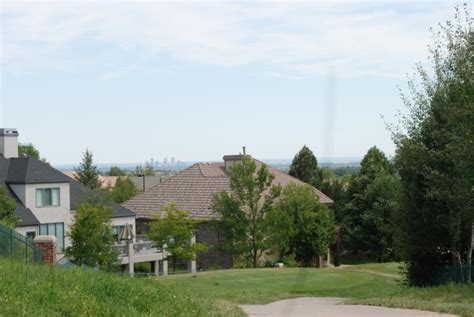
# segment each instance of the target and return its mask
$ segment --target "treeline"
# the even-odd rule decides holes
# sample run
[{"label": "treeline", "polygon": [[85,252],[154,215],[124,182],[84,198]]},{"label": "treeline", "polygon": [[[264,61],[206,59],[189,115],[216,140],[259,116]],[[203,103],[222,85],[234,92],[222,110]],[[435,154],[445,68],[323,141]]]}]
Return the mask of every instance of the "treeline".
[{"label": "treeline", "polygon": [[375,146],[368,151],[361,163],[360,172],[356,175],[325,178],[322,170],[318,168],[316,159],[309,149],[304,147],[296,157],[290,169],[291,174],[319,188],[336,202],[332,207],[337,222],[344,230],[343,246],[346,251],[375,257],[379,261],[399,259],[406,263],[406,276],[408,284],[422,286],[442,283],[442,271],[446,269],[457,270],[458,280],[472,282],[472,258],[474,238],[474,32],[472,28],[473,21],[466,6],[464,11],[456,9],[455,21],[440,25],[439,31],[434,34],[434,43],[430,48],[430,68],[417,67],[415,76],[409,80],[407,94],[401,95],[408,112],[401,117],[399,124],[391,127],[392,135],[397,150],[392,162]]}]

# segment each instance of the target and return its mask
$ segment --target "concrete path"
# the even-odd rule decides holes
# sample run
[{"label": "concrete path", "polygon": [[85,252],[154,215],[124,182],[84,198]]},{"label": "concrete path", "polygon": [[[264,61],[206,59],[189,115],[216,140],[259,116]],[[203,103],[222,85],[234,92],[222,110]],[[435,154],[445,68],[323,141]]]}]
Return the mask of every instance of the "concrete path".
[{"label": "concrete path", "polygon": [[279,301],[264,305],[241,305],[242,309],[251,317],[271,316],[274,317],[286,317],[290,316],[301,317],[383,317],[433,317],[437,316],[452,317],[457,317],[454,315],[450,315],[424,311],[373,306],[359,305],[342,305],[344,299],[338,298],[314,298],[309,297],[305,298],[298,298]]}]

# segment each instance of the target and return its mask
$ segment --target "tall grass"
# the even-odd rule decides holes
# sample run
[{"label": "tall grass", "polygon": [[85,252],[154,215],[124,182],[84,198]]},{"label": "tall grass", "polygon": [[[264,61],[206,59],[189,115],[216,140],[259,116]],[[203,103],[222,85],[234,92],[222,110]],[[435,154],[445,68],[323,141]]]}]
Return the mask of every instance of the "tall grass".
[{"label": "tall grass", "polygon": [[239,316],[244,315],[237,306],[207,298],[205,294],[188,290],[179,285],[162,285],[148,278],[139,279],[113,275],[108,273],[51,267],[4,260],[0,260],[0,316],[149,316]]}]

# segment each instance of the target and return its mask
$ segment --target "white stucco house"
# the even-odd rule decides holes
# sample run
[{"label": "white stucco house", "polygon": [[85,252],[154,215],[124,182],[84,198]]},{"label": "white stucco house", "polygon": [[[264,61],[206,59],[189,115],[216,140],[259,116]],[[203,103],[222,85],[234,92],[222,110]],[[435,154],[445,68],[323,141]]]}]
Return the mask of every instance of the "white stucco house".
[{"label": "white stucco house", "polygon": [[[75,180],[55,169],[45,162],[28,157],[18,157],[18,133],[16,129],[0,129],[0,186],[6,187],[8,194],[17,202],[16,215],[21,219],[16,230],[25,236],[33,238],[37,235],[54,235],[57,239],[58,260],[71,243],[68,234],[70,226],[74,223],[76,207],[91,193],[87,188]],[[111,224],[118,235],[127,223],[131,226],[135,235],[135,215],[131,210],[113,202],[108,203],[113,211]]]}]

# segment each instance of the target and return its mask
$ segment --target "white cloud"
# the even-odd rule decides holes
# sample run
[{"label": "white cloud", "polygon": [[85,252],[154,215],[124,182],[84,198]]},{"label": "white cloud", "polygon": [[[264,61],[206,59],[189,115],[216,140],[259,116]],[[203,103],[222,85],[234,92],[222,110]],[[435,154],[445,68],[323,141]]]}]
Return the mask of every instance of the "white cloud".
[{"label": "white cloud", "polygon": [[147,60],[166,55],[177,61],[232,67],[247,65],[261,65],[273,72],[300,75],[326,73],[329,67],[335,68],[341,75],[350,76],[372,75],[383,76],[401,76],[427,54],[426,46],[430,40],[428,28],[451,17],[453,3],[445,3],[438,7],[430,3],[415,5],[411,2],[395,5],[387,2],[386,8],[378,2],[358,4],[346,1],[331,2],[313,1],[295,3],[237,2],[151,2],[127,3],[111,1],[93,2],[40,2],[28,3],[4,1],[1,10],[1,64],[8,72],[28,72],[40,69],[58,69],[73,71],[87,64],[93,64],[98,58],[107,59],[96,47],[114,48],[117,53],[129,54],[135,58],[127,64],[111,65],[112,72],[102,77],[107,78],[140,69]]}]

